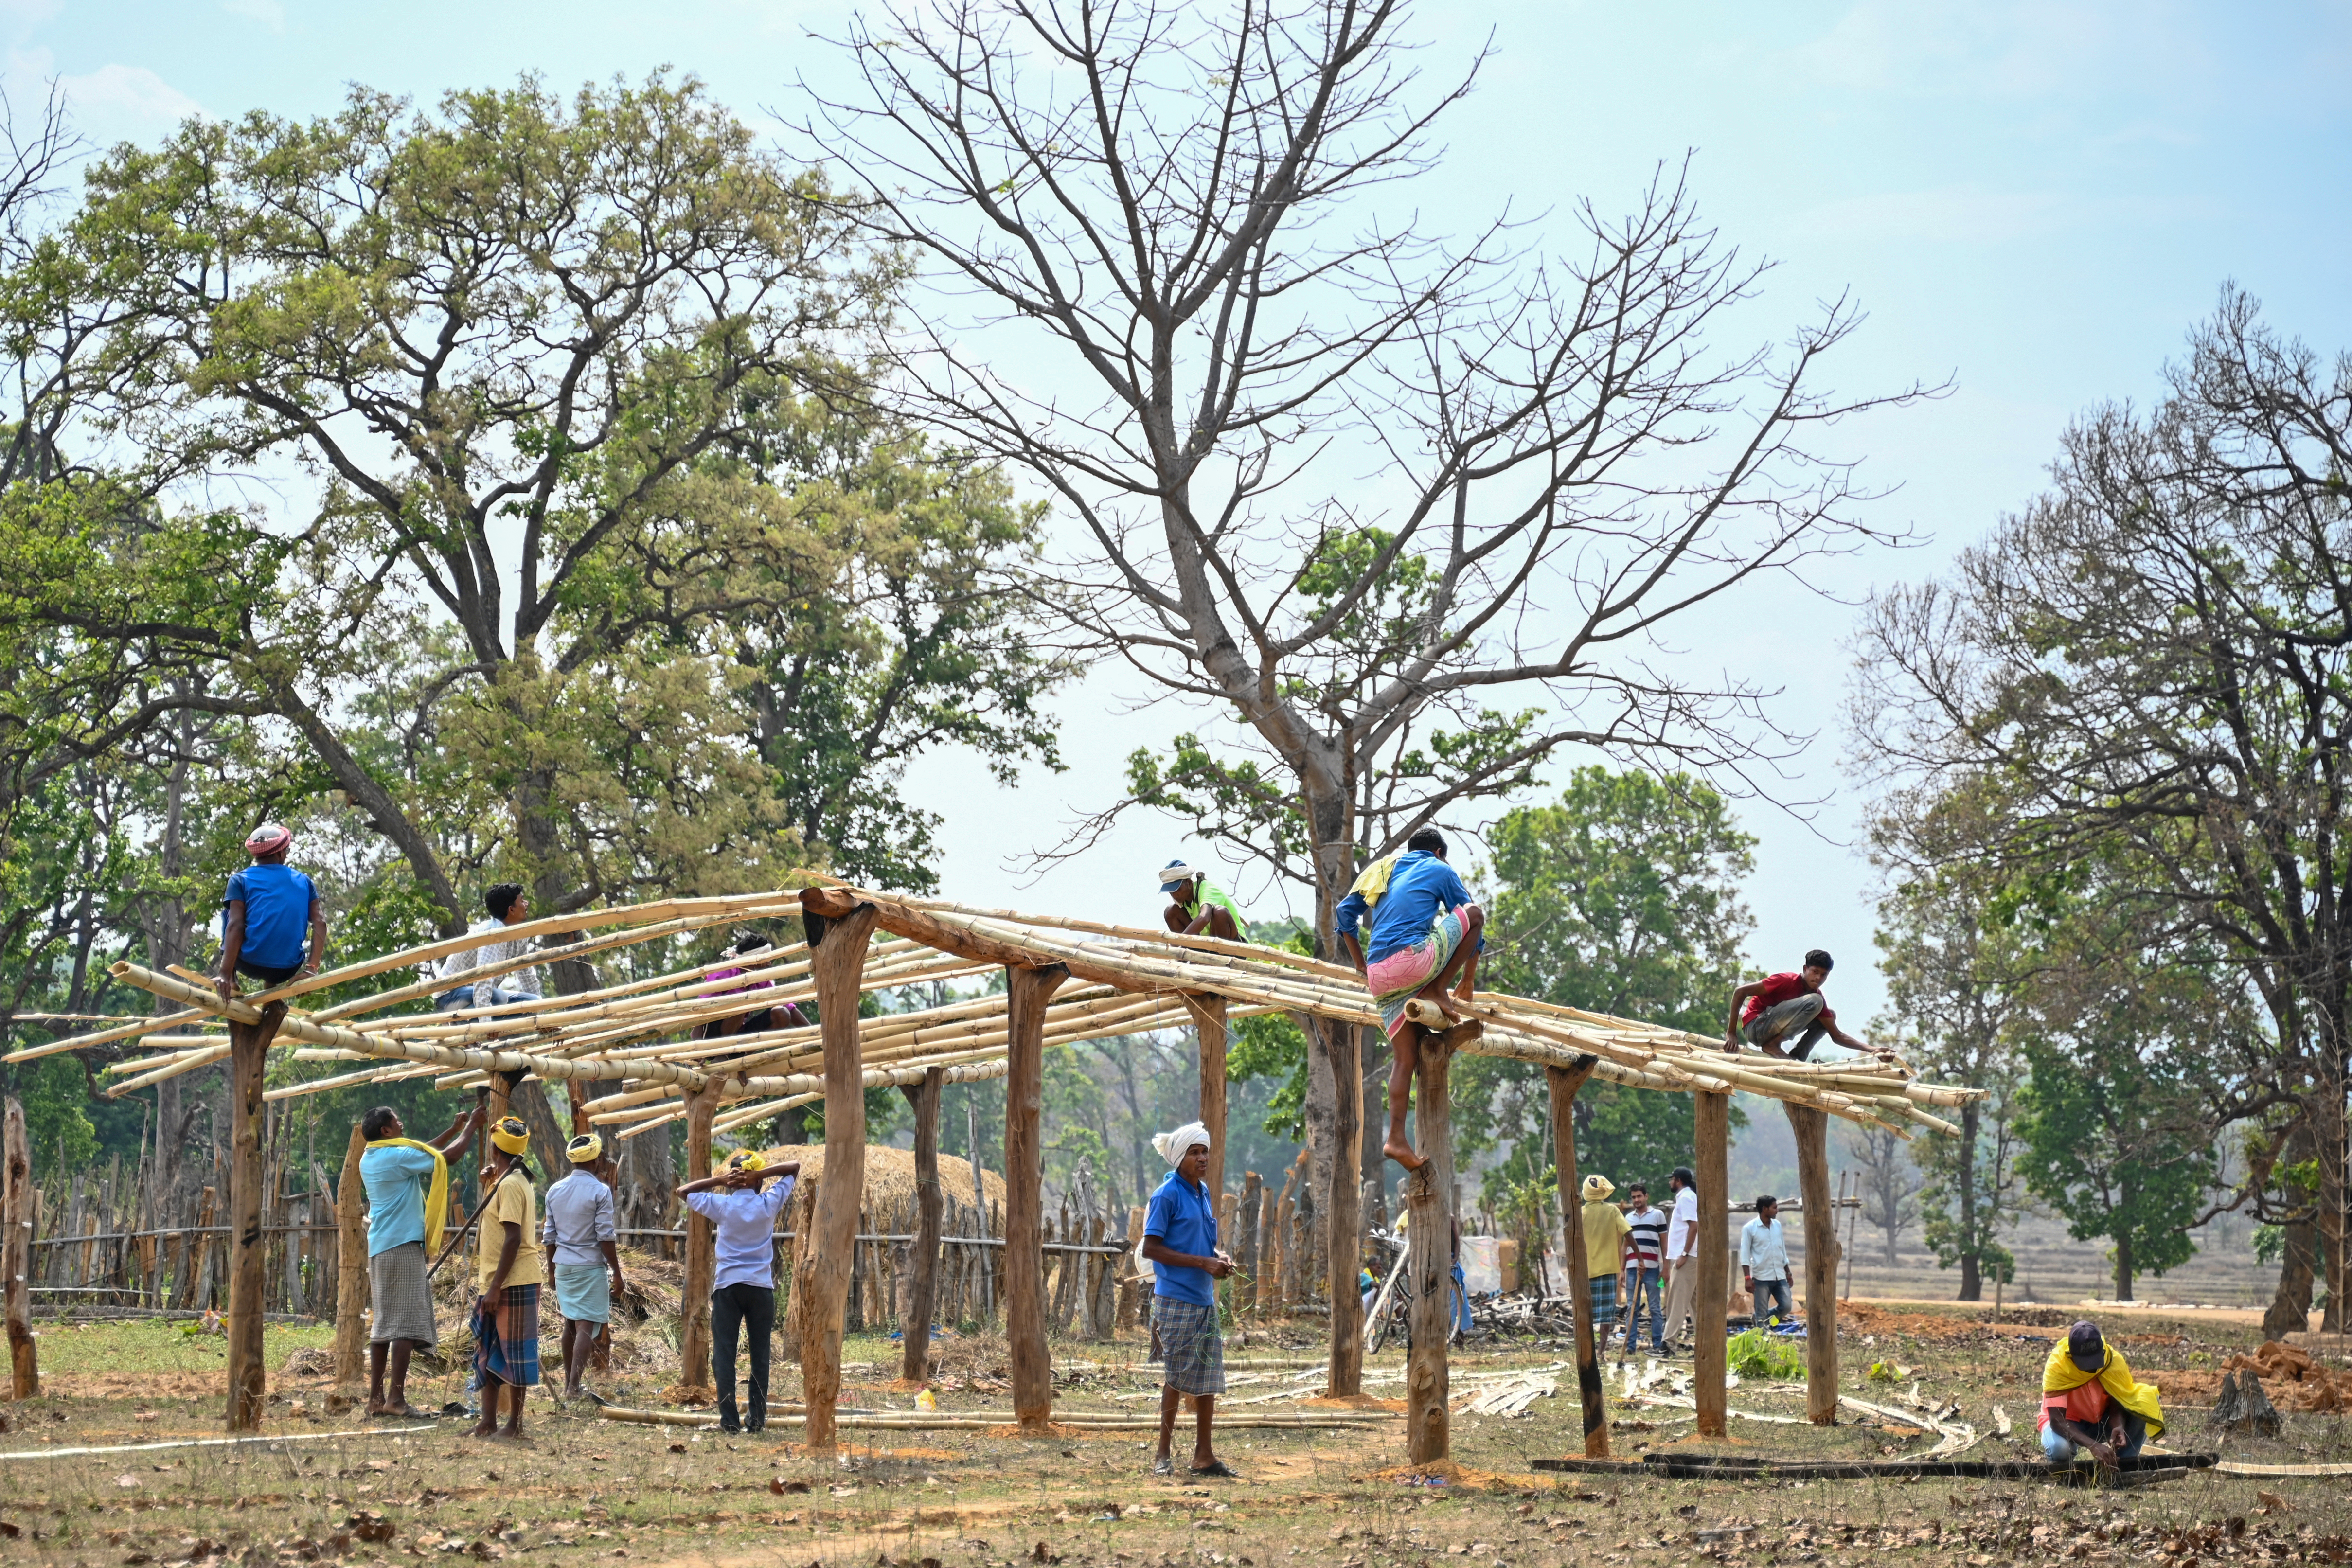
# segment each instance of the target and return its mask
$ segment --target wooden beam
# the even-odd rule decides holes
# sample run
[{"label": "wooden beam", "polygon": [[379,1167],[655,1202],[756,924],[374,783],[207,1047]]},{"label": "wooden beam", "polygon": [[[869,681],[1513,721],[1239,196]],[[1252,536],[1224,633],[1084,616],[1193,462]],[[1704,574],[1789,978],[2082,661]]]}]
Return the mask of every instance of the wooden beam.
[{"label": "wooden beam", "polygon": [[1358,1026],[1334,1019],[1317,1019],[1313,1034],[1313,1048],[1328,1049],[1335,1105],[1331,1131],[1331,1189],[1323,1205],[1330,1331],[1327,1387],[1328,1396],[1350,1397],[1360,1394],[1365,1325],[1357,1277],[1362,1265],[1361,1210],[1358,1177],[1362,1141],[1362,1059]]},{"label": "wooden beam", "polygon": [[[681,1307],[680,1373],[678,1392],[681,1398],[713,1397],[711,1298],[715,1278],[715,1223],[688,1207],[687,1216]],[[712,1173],[712,1122],[718,1101],[716,1080],[687,1098],[687,1175],[689,1182],[702,1180]]]},{"label": "wooden beam", "polygon": [[876,921],[876,907],[861,902],[839,916],[809,913],[804,900],[804,921],[811,950],[824,1063],[825,1166],[811,1225],[818,1242],[804,1281],[796,1276],[793,1289],[812,1291],[802,1344],[807,1447],[828,1452],[835,1447],[835,1411],[841,1383],[841,1348],[863,1190],[866,1131],[858,1016],[865,959]]},{"label": "wooden beam", "polygon": [[1005,1304],[1014,1412],[1024,1430],[1042,1432],[1051,1417],[1052,1387],[1043,1288],[1042,1181],[1042,1052],[1045,1009],[1055,990],[1070,978],[1070,971],[1059,966],[1008,969],[1008,1061],[1004,1140],[1006,1195],[1004,1234]]},{"label": "wooden beam", "polygon": [[928,1341],[934,1313],[937,1264],[941,1229],[942,1195],[939,1177],[939,1113],[945,1069],[935,1068],[927,1070],[920,1083],[900,1088],[915,1116],[914,1154],[917,1210],[907,1310],[902,1324],[902,1379],[912,1382],[929,1381]]},{"label": "wooden beam", "polygon": [[362,1396],[367,1382],[367,1327],[364,1318],[370,1297],[369,1253],[363,1183],[360,1170],[367,1142],[362,1125],[354,1121],[335,1197],[339,1248],[333,1374],[335,1390],[350,1396]]},{"label": "wooden beam", "polygon": [[1548,1067],[1547,1079],[1554,1132],[1558,1191],[1564,1215],[1564,1243],[1574,1326],[1574,1341],[1586,1457],[1599,1458],[1610,1455],[1602,1383],[1590,1301],[1590,1278],[1581,1214],[1579,1170],[1573,1121],[1573,1100],[1599,1061],[1590,1055],[1575,1067]]},{"label": "wooden beam", "polygon": [[264,1007],[258,1024],[230,1023],[232,1134],[230,1165],[227,1355],[228,1390],[226,1426],[232,1434],[259,1431],[266,1395],[264,1269],[268,1243],[261,1227],[264,1188],[268,1178],[260,1144],[267,1050],[286,1011],[282,1002]]},{"label": "wooden beam", "polygon": [[[1199,1041],[1199,1116],[1211,1139],[1210,1166],[1204,1179],[1213,1202],[1220,1200],[1224,1191],[1227,1110],[1228,1003],[1223,996],[1207,994],[1188,994],[1184,1000],[1195,1021]],[[1221,1243],[1231,1239],[1221,1236]]]},{"label": "wooden beam", "polygon": [[1807,1404],[1809,1419],[1816,1426],[1833,1426],[1838,1402],[1838,1375],[1836,1284],[1839,1262],[1835,1209],[1832,1205],[1827,1136],[1828,1114],[1819,1109],[1783,1103],[1796,1142],[1805,1241],[1805,1306],[1807,1331]]},{"label": "wooden beam", "polygon": [[29,1268],[34,1193],[29,1146],[21,1103],[12,1096],[5,1104],[5,1133],[0,1133],[0,1157],[5,1159],[5,1204],[0,1204],[0,1214],[5,1214],[5,1236],[0,1237],[0,1277],[5,1277],[5,1329],[11,1355],[13,1399],[25,1400],[40,1394],[37,1342],[29,1321]]},{"label": "wooden beam", "polygon": [[1697,1273],[1692,1311],[1694,1326],[1694,1390],[1699,1436],[1727,1436],[1727,1295],[1728,1280],[1728,1096],[1701,1091],[1694,1096],[1698,1212]]},{"label": "wooden beam", "polygon": [[1453,1331],[1451,1252],[1453,1160],[1450,1143],[1450,1048],[1425,1033],[1418,1059],[1416,1121],[1418,1149],[1425,1163],[1407,1179],[1408,1231],[1414,1293],[1411,1310],[1412,1342],[1408,1358],[1408,1460],[1415,1466],[1446,1461],[1450,1454],[1448,1341]]}]

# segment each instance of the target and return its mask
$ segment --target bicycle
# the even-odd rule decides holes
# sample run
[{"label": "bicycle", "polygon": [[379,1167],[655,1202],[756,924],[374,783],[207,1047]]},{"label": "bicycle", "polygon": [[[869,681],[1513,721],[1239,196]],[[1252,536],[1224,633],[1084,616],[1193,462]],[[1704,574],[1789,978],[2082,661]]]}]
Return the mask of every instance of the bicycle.
[{"label": "bicycle", "polygon": [[[1411,1321],[1414,1292],[1405,1267],[1411,1257],[1411,1238],[1401,1241],[1390,1233],[1375,1231],[1371,1238],[1374,1246],[1394,1252],[1394,1259],[1367,1316],[1367,1354],[1375,1354],[1393,1337],[1410,1352],[1412,1342]],[[1462,1336],[1459,1325],[1465,1314],[1465,1300],[1461,1285],[1449,1279],[1448,1291],[1451,1300],[1449,1343],[1460,1344]]]}]

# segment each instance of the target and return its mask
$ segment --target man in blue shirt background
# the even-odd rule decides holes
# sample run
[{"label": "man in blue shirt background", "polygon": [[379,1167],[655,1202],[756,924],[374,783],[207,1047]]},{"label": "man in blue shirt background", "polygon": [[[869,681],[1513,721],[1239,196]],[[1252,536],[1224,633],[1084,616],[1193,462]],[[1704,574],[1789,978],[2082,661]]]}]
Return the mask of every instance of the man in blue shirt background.
[{"label": "man in blue shirt background", "polygon": [[[1425,1027],[1411,1016],[1412,1003],[1422,1002],[1452,1025],[1442,1033],[1449,1047],[1478,1037],[1484,1026],[1475,1020],[1464,1022],[1445,992],[1458,978],[1462,998],[1467,1000],[1475,984],[1475,954],[1483,948],[1483,913],[1445,858],[1445,842],[1435,829],[1423,828],[1409,837],[1406,853],[1368,868],[1338,908],[1335,924],[1339,940],[1371,992],[1393,1049],[1389,1085],[1391,1123],[1383,1153],[1410,1172],[1423,1164],[1406,1136],[1405,1117]],[[1360,945],[1357,932],[1370,912],[1370,936]]]},{"label": "man in blue shirt background", "polygon": [[291,842],[290,830],[273,821],[258,826],[244,845],[254,863],[231,875],[224,899],[223,948],[215,986],[225,1002],[235,997],[240,972],[259,981],[265,989],[281,985],[299,975],[316,974],[326,948],[327,931],[322,908],[311,879],[285,864]]},{"label": "man in blue shirt background", "polygon": [[1140,1253],[1154,1268],[1153,1330],[1164,1368],[1159,1446],[1152,1474],[1172,1475],[1172,1430],[1182,1395],[1194,1397],[1197,1437],[1190,1472],[1194,1476],[1232,1478],[1236,1474],[1215,1457],[1211,1441],[1214,1398],[1225,1390],[1214,1281],[1232,1274],[1234,1265],[1217,1247],[1216,1199],[1204,1184],[1212,1152],[1208,1131],[1197,1121],[1153,1140],[1156,1150],[1171,1163],[1171,1173],[1150,1197]]},{"label": "man in blue shirt background", "polygon": [[[740,1150],[731,1155],[726,1170],[674,1189],[691,1210],[715,1224],[716,1268],[710,1302],[712,1317],[711,1363],[722,1433],[764,1430],[775,1308],[773,1253],[777,1218],[797,1183],[798,1160],[771,1163],[757,1151]],[[748,1341],[749,1396],[739,1415],[735,1371],[739,1332]]]}]

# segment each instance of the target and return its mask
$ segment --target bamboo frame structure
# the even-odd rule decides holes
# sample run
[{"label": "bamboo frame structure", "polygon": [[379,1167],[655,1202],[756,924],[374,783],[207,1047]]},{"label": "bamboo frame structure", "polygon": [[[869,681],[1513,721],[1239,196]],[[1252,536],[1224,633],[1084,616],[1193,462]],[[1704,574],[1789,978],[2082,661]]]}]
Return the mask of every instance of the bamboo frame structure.
[{"label": "bamboo frame structure", "polygon": [[[213,1064],[255,1033],[266,1005],[286,1005],[277,1030],[280,1058],[362,1062],[361,1069],[270,1088],[269,1099],[434,1072],[440,1088],[463,1088],[491,1075],[615,1083],[621,1092],[594,1101],[591,1120],[627,1137],[690,1114],[697,1142],[822,1099],[829,1129],[860,1127],[865,1089],[925,1086],[935,1107],[938,1085],[1008,1075],[1007,1287],[1015,1303],[1034,1302],[1041,1281],[1035,1087],[1043,1048],[1200,1022],[1205,1043],[1233,1018],[1281,1011],[1350,1030],[1381,1024],[1356,972],[1301,954],[1245,943],[894,894],[819,880],[809,889],[587,911],[440,940],[229,1003],[197,980],[122,963],[115,975],[182,1008],[10,1054],[11,1061],[135,1036],[162,1054],[122,1065],[118,1094]],[[1832,1116],[1897,1132],[1958,1131],[1933,1111],[1967,1103],[1975,1091],[1922,1083],[1897,1059],[1798,1063],[1742,1052],[1682,1031],[1488,991],[1475,991],[1456,1005],[1484,1030],[1459,1048],[1541,1065],[1565,1088],[1586,1078],[1701,1096],[1701,1144],[1720,1141],[1728,1095],[1753,1091],[1826,1121]],[[397,1011],[436,994],[437,980],[408,981],[313,1013],[294,1001],[517,936],[572,938],[563,945],[469,973],[479,979],[531,963],[678,936],[733,921],[797,917],[817,939],[589,991],[491,1008]],[[1445,1061],[1424,1058],[1421,1121],[1428,1175],[1415,1181],[1415,1218],[1443,1237],[1453,1199],[1450,1131],[1443,1100]],[[1038,1427],[1051,1408],[1042,1310],[1013,1312],[1014,1418]],[[843,1280],[818,1267],[803,1386],[823,1396],[837,1386]],[[1002,970],[1004,992],[859,1018],[856,998]],[[1444,1457],[1443,1334],[1423,1359],[1412,1444],[1417,1462]],[[860,1206],[856,1160],[844,1160],[819,1188],[823,1229],[846,1236]],[[818,1023],[723,1035],[723,1021],[823,993]],[[1702,1255],[1700,1320],[1721,1332],[1724,1282],[1719,1217],[1713,1268]],[[1708,1355],[1701,1334],[1701,1421],[1721,1406],[1722,1347]],[[821,1396],[809,1439],[829,1444],[833,1399]],[[1355,1375],[1336,1350],[1331,1384],[1344,1393]],[[1699,1169],[1721,1172],[1723,1151],[1702,1146]],[[1333,1211],[1332,1194],[1314,1194],[1318,1215]],[[1335,1172],[1353,1191],[1354,1160]],[[1203,1112],[1221,1097],[1204,1084]]]}]

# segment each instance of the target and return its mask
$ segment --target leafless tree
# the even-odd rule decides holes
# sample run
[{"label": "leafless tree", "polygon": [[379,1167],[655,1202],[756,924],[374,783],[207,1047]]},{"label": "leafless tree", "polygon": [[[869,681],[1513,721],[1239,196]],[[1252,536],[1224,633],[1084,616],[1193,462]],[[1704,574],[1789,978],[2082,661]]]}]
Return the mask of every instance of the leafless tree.
[{"label": "leafless tree", "polygon": [[[1429,132],[1475,72],[1432,89],[1415,70],[1402,0],[1229,0],[1202,6],[1108,0],[912,0],[854,26],[845,41],[865,90],[824,105],[806,134],[865,187],[856,216],[929,273],[904,342],[902,386],[912,407],[981,453],[1024,466],[1076,526],[1066,599],[1091,643],[1209,716],[1237,721],[1223,752],[1185,736],[1169,759],[1138,757],[1129,802],[1188,813],[1234,853],[1312,889],[1319,942],[1359,864],[1462,804],[1521,787],[1551,752],[1570,742],[1728,768],[1759,754],[1759,694],[1738,679],[1687,682],[1654,661],[1660,631],[1746,581],[1864,538],[1852,467],[1808,445],[1827,423],[1885,399],[1836,400],[1815,387],[1820,363],[1859,321],[1841,300],[1777,348],[1718,349],[1711,338],[1767,271],[1705,227],[1678,174],[1661,174],[1621,218],[1581,205],[1566,225],[1496,219],[1457,245],[1429,235],[1409,205],[1440,168]],[[1349,1032],[1319,1033],[1309,1123],[1323,1179]],[[1335,1239],[1355,1225],[1353,1192],[1322,1179]]]},{"label": "leafless tree", "polygon": [[1884,1126],[1855,1124],[1847,1129],[1847,1149],[1861,1174],[1864,1215],[1881,1232],[1885,1260],[1889,1268],[1898,1266],[1901,1236],[1919,1219],[1917,1197],[1925,1184],[1925,1177],[1909,1160],[1902,1138]]}]

